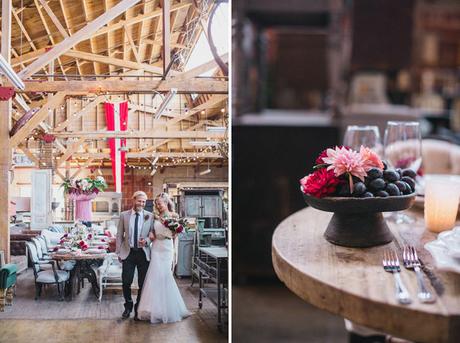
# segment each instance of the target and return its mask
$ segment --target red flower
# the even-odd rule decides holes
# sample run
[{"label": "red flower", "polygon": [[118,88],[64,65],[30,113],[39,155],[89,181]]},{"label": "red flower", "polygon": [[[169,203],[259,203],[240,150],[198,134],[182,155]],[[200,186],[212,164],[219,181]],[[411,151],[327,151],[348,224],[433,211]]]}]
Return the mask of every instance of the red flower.
[{"label": "red flower", "polygon": [[340,181],[334,174],[334,170],[327,170],[326,168],[318,169],[318,170],[300,180],[301,184],[301,189],[303,193],[311,195],[320,198],[332,194],[336,191],[336,188]]},{"label": "red flower", "polygon": [[79,246],[82,247],[86,244],[85,243],[83,240],[79,242]]},{"label": "red flower", "polygon": [[144,219],[145,221],[149,219],[149,215],[148,214],[144,216]]},{"label": "red flower", "polygon": [[54,247],[53,250],[54,252],[58,251],[58,247]]},{"label": "red flower", "polygon": [[183,226],[181,225],[179,225],[176,230],[176,233],[181,233],[183,230]]},{"label": "red flower", "polygon": [[92,234],[88,234],[87,239],[91,240],[92,238]]},{"label": "red flower", "polygon": [[323,160],[322,159],[323,157],[327,157],[327,149],[326,149],[324,150],[323,150],[317,158],[315,162],[315,165],[324,164]]}]

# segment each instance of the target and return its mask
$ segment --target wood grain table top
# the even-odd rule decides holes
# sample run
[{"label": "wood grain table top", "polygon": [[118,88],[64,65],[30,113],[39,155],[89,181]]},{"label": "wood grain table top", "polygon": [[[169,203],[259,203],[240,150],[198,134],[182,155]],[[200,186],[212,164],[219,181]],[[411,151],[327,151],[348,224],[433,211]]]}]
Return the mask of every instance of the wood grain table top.
[{"label": "wood grain table top", "polygon": [[[288,288],[304,300],[320,308],[341,316],[361,325],[399,337],[419,342],[460,342],[460,274],[436,270],[432,255],[423,247],[426,242],[436,239],[436,235],[425,229],[422,213],[409,212],[417,218],[414,224],[397,224],[387,221],[396,239],[386,245],[369,248],[350,248],[334,245],[325,240],[323,235],[332,214],[311,208],[307,208],[293,214],[280,223],[273,235],[272,244],[272,256],[274,268],[278,276]],[[417,298],[417,284],[415,271],[402,268],[401,277],[409,291],[413,302],[409,305],[400,305],[395,298],[394,276],[383,269],[381,260],[385,249],[392,249],[398,252],[401,261],[403,244],[410,244],[415,246],[424,265],[423,269],[426,283],[432,293],[437,295],[437,301],[433,304],[423,304]]]}]

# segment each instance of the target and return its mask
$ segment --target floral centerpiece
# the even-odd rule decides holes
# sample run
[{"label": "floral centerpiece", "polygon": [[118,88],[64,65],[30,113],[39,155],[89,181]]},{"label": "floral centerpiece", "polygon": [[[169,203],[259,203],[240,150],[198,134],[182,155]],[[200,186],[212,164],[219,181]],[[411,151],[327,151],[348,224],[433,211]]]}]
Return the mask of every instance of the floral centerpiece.
[{"label": "floral centerpiece", "polygon": [[377,154],[368,148],[361,146],[359,152],[343,146],[323,150],[316,160],[313,172],[304,177],[300,181],[300,188],[307,204],[316,209],[334,213],[324,233],[325,239],[334,244],[350,247],[368,247],[390,243],[393,237],[381,212],[399,211],[409,208],[415,199],[415,172],[410,169],[390,168],[385,161],[381,160]]},{"label": "floral centerpiece", "polygon": [[104,191],[108,187],[105,179],[101,176],[97,176],[94,178],[70,179],[65,180],[61,187],[64,187],[64,191],[69,194],[74,194],[78,195],[83,194],[89,195],[90,194],[97,194]]},{"label": "floral centerpiece", "polygon": [[[59,243],[61,247],[67,248],[73,251],[79,251],[77,250],[86,251],[89,247],[94,238],[94,234],[92,229],[80,224],[76,224],[76,226],[71,229],[70,232],[64,234],[61,238]],[[105,246],[96,247],[101,250],[105,250]],[[57,251],[60,247],[55,247],[54,250]]]},{"label": "floral centerpiece", "polygon": [[322,198],[327,196],[354,197],[366,198],[395,196],[411,194],[415,191],[415,178],[416,174],[412,169],[389,168],[386,162],[382,161],[376,153],[370,149],[361,145],[359,152],[343,146],[336,146],[334,149],[330,148],[323,151],[316,160],[316,164],[314,167],[314,172],[304,177],[300,181],[300,188],[303,193],[317,198]]}]

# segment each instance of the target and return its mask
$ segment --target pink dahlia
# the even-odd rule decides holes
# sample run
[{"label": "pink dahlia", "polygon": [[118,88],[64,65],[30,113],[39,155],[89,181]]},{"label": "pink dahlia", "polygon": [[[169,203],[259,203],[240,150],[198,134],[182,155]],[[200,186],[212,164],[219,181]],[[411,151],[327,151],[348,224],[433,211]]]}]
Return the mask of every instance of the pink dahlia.
[{"label": "pink dahlia", "polygon": [[[316,165],[323,164],[325,163],[323,159],[325,157],[327,157],[327,150],[329,149],[324,149],[317,158],[315,162]],[[348,150],[352,150],[349,147],[345,146],[337,146],[340,148],[344,148]]]},{"label": "pink dahlia", "polygon": [[379,157],[375,152],[368,148],[363,146],[361,146],[359,154],[360,154],[363,160],[364,164],[364,169],[367,171],[373,168],[383,169],[384,167],[383,163]]},{"label": "pink dahlia", "polygon": [[301,190],[303,193],[311,195],[320,198],[332,194],[336,191],[336,188],[340,181],[334,174],[333,171],[327,170],[323,168],[319,169],[305,177],[300,180],[301,186]]},{"label": "pink dahlia", "polygon": [[334,149],[327,149],[327,157],[323,157],[323,162],[331,165],[326,170],[334,170],[335,176],[339,176],[346,173],[357,177],[364,182],[364,178],[367,174],[365,168],[365,162],[362,157],[361,154],[353,150],[350,150],[344,147],[337,147]]}]

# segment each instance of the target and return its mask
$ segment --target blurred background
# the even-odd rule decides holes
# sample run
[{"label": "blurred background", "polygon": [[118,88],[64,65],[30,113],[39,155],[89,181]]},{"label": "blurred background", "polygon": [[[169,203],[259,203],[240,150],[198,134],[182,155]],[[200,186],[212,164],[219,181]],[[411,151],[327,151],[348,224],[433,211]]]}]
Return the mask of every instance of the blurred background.
[{"label": "blurred background", "polygon": [[[271,237],[276,227],[284,218],[306,206],[299,191],[299,179],[310,171],[317,156],[326,147],[341,143],[347,125],[377,125],[381,136],[388,120],[420,121],[424,142],[436,140],[457,147],[460,141],[460,0],[331,0],[325,1],[303,0],[233,0],[232,16],[233,64],[233,156],[232,160],[233,194],[233,337],[235,341],[267,342],[274,341],[343,342],[352,341],[345,329],[343,319],[313,308],[299,299],[283,286],[274,273],[271,260]],[[437,173],[440,163],[433,163],[429,168]],[[446,151],[444,145],[439,145],[440,151]],[[448,160],[446,168],[454,168]]]}]

